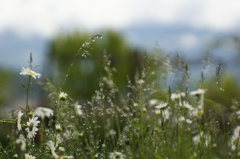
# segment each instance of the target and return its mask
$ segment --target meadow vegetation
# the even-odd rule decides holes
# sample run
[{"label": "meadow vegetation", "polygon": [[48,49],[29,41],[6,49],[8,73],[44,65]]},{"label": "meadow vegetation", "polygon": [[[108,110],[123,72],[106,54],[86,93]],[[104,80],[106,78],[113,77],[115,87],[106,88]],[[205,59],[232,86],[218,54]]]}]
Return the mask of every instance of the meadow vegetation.
[{"label": "meadow vegetation", "polygon": [[[95,89],[90,98],[82,101],[77,99],[64,89],[69,83],[75,90],[73,82],[68,83],[72,76],[72,69],[77,66],[78,58],[86,59],[91,58],[92,45],[104,38],[100,35],[96,35],[84,42],[72,60],[68,61],[68,66],[64,65],[65,74],[60,84],[55,84],[47,77],[40,73],[34,71],[31,55],[29,62],[29,68],[23,68],[20,72],[22,78],[28,77],[25,84],[21,84],[26,94],[26,105],[12,112],[12,118],[6,119],[0,119],[0,124],[10,125],[10,133],[6,134],[7,144],[0,143],[0,158],[14,158],[37,159],[51,158],[56,159],[79,159],[83,158],[110,159],[125,159],[123,158],[142,159],[150,158],[155,159],[190,159],[238,158],[240,154],[240,126],[239,122],[240,116],[240,102],[239,98],[240,92],[237,84],[232,77],[225,76],[220,64],[215,66],[212,72],[208,70],[213,67],[211,60],[207,59],[198,73],[199,79],[192,79],[190,65],[178,56],[174,59],[156,49],[154,54],[145,54],[135,72],[133,77],[125,76],[126,81],[124,89],[116,84],[115,75],[119,70],[112,66],[111,55],[103,50],[101,66],[102,71]],[[31,88],[33,84],[39,84],[47,96],[49,106],[41,107],[29,104],[29,95],[31,95]]]}]

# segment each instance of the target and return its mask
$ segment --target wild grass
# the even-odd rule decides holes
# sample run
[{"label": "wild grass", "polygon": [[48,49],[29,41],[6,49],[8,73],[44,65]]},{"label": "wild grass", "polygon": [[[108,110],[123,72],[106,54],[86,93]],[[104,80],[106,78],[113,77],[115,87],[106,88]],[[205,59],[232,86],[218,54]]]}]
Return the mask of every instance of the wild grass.
[{"label": "wild grass", "polygon": [[[105,53],[103,57],[105,74],[99,80],[99,89],[95,91],[90,101],[82,103],[73,99],[70,94],[62,90],[63,85],[67,85],[68,71],[61,85],[57,86],[50,81],[47,77],[36,72],[32,71],[32,61],[30,57],[30,69],[22,69],[21,74],[28,76],[27,85],[21,84],[26,93],[26,105],[18,110],[14,110],[11,119],[1,119],[0,123],[11,125],[11,133],[6,136],[8,140],[8,145],[4,146],[0,143],[0,158],[23,158],[27,159],[62,158],[73,158],[77,159],[86,158],[112,159],[117,158],[124,158],[143,159],[147,158],[168,159],[229,158],[238,158],[240,154],[239,140],[240,128],[238,124],[239,112],[239,96],[232,99],[231,111],[225,112],[223,107],[215,101],[211,100],[205,97],[212,89],[204,85],[207,78],[204,73],[207,65],[199,72],[200,76],[199,81],[192,81],[189,64],[185,62],[178,56],[173,64],[168,55],[159,54],[152,58],[146,56],[142,70],[139,70],[133,81],[128,78],[127,93],[122,93],[112,79],[117,70],[111,66],[110,54]],[[32,80],[37,80],[46,92],[51,103],[52,108],[39,107],[32,109],[35,106],[29,105],[28,98],[32,83]],[[90,45],[101,36],[94,36],[81,46],[75,57],[89,54],[91,50]],[[214,79],[217,89],[221,88],[220,81],[222,76],[221,69],[221,65],[217,65]],[[69,70],[74,66],[74,60],[70,65]]]}]

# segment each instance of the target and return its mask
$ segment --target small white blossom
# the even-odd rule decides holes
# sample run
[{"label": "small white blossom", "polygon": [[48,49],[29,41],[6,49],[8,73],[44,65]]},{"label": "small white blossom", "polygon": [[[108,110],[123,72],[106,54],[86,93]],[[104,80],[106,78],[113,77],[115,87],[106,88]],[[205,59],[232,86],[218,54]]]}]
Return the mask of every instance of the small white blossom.
[{"label": "small white blossom", "polygon": [[51,141],[48,141],[46,145],[47,145],[52,155],[55,159],[58,159],[58,156],[55,151],[56,149],[56,148],[53,141],[49,140]]},{"label": "small white blossom", "polygon": [[192,115],[196,117],[202,117],[203,113],[204,115],[204,110],[201,108],[194,108],[191,112]]},{"label": "small white blossom", "polygon": [[20,138],[16,140],[17,145],[18,144],[21,144],[21,150],[24,151],[26,150],[26,139],[25,138],[22,134],[18,137]]},{"label": "small white blossom", "polygon": [[42,119],[44,119],[46,117],[50,118],[50,116],[53,116],[53,110],[49,108],[41,107],[37,107],[34,111],[33,113],[35,113],[33,114],[41,118]]},{"label": "small white blossom", "polygon": [[157,104],[158,102],[158,100],[156,99],[153,99],[149,100],[149,105],[152,106]]},{"label": "small white blossom", "polygon": [[179,122],[187,121],[186,120],[184,116],[180,116],[178,119]]},{"label": "small white blossom", "polygon": [[95,158],[99,158],[101,154],[100,153],[96,153],[93,157]]},{"label": "small white blossom", "polygon": [[198,89],[194,91],[191,91],[190,94],[192,95],[201,95],[205,94],[206,90],[202,89]]},{"label": "small white blossom", "polygon": [[62,156],[58,156],[58,159],[74,159],[74,157],[72,156],[60,155]]},{"label": "small white blossom", "polygon": [[211,136],[210,136],[206,134],[205,134],[201,131],[200,133],[194,136],[193,135],[192,142],[193,140],[194,144],[196,144],[196,145],[201,143],[202,141],[206,147],[207,146],[210,144],[211,140]]},{"label": "small white blossom", "polygon": [[164,108],[166,109],[157,109],[155,110],[155,114],[160,114],[161,116],[161,118],[159,118],[158,122],[160,125],[165,121],[169,120],[171,113],[170,109],[168,108]]},{"label": "small white blossom", "polygon": [[136,82],[141,85],[145,83],[146,82],[142,79],[140,79]]},{"label": "small white blossom", "polygon": [[240,126],[238,126],[234,129],[233,134],[231,137],[230,144],[232,150],[236,150],[236,145],[239,145],[240,143],[240,137],[239,139],[240,135]]},{"label": "small white blossom", "polygon": [[182,98],[180,97],[185,97],[187,95],[183,92],[179,93],[172,93],[171,96],[171,100],[176,100]]},{"label": "small white blossom", "polygon": [[57,131],[61,131],[62,129],[60,124],[56,124],[55,127],[55,128]]},{"label": "small white blossom", "polygon": [[63,142],[63,139],[60,134],[57,134],[56,139],[56,145],[57,145]]},{"label": "small white blossom", "polygon": [[40,73],[37,73],[33,71],[28,68],[26,68],[22,67],[22,71],[21,69],[20,75],[29,75],[33,77],[35,80],[37,76],[39,79],[41,75]]},{"label": "small white blossom", "polygon": [[157,115],[161,114],[161,110],[159,109],[155,109],[154,113],[155,111],[155,115],[156,113]]},{"label": "small white blossom", "polygon": [[82,106],[78,104],[73,105],[75,106],[76,114],[80,116],[84,113],[83,112],[81,108],[82,108]]},{"label": "small white blossom", "polygon": [[159,103],[159,104],[154,107],[157,109],[162,109],[166,107],[167,107],[168,103],[162,102]]},{"label": "small white blossom", "polygon": [[113,129],[112,128],[109,132],[109,135],[112,136],[116,135],[116,131]]},{"label": "small white blossom", "polygon": [[196,96],[198,99],[198,107],[199,109],[203,109],[204,105],[204,95],[206,91],[207,90],[202,89],[198,89],[195,91],[190,92],[190,94]]},{"label": "small white blossom", "polygon": [[19,131],[22,129],[21,124],[21,118],[23,114],[21,111],[21,109],[18,113],[17,122],[17,127]]},{"label": "small white blossom", "polygon": [[109,159],[124,159],[125,158],[125,154],[124,156],[121,152],[114,151],[116,152],[111,152],[109,155]]},{"label": "small white blossom", "polygon": [[25,159],[36,159],[36,157],[28,154],[25,154]]},{"label": "small white blossom", "polygon": [[235,114],[236,114],[238,119],[240,119],[240,110],[236,111]]},{"label": "small white blossom", "polygon": [[65,148],[63,147],[59,147],[58,150],[64,152],[65,150]]},{"label": "small white blossom", "polygon": [[191,124],[193,121],[189,119],[186,119],[186,122],[189,124]]},{"label": "small white blossom", "polygon": [[164,120],[168,120],[170,116],[171,113],[169,109],[165,109],[162,111],[162,115]]},{"label": "small white blossom", "polygon": [[16,154],[14,155],[13,156],[14,159],[16,158],[17,159],[18,158],[18,154]]},{"label": "small white blossom", "polygon": [[65,100],[66,100],[68,95],[66,95],[68,94],[64,92],[60,92],[59,97],[59,99],[64,101]]},{"label": "small white blossom", "polygon": [[33,139],[35,137],[36,133],[38,130],[38,128],[37,127],[40,122],[41,121],[36,120],[38,119],[38,117],[34,117],[34,115],[31,119],[30,118],[28,123],[27,121],[27,125],[28,127],[24,130],[26,130],[28,134],[27,133],[27,137],[30,139]]},{"label": "small white blossom", "polygon": [[66,130],[63,134],[63,138],[67,140],[69,140],[72,136],[72,132],[70,130]]},{"label": "small white blossom", "polygon": [[191,105],[187,102],[184,101],[180,103],[180,107],[181,106],[189,110],[190,111],[192,111],[194,109],[192,105]]}]

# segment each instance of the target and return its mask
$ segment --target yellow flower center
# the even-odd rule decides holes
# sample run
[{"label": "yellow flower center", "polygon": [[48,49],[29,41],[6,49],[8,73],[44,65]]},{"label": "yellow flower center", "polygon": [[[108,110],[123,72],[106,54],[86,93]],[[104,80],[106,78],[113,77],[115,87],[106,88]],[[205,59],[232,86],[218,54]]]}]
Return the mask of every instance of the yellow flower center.
[{"label": "yellow flower center", "polygon": [[31,71],[28,71],[27,73],[32,76],[35,76],[35,73]]}]

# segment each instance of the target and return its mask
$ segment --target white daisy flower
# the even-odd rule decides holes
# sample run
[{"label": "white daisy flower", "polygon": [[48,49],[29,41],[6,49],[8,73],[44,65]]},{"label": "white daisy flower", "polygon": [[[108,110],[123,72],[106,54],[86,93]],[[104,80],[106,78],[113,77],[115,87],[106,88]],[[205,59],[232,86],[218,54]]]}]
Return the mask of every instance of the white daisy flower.
[{"label": "white daisy flower", "polygon": [[66,95],[68,94],[64,92],[60,92],[59,97],[60,100],[66,100],[68,95]]},{"label": "white daisy flower", "polygon": [[50,140],[50,142],[49,140],[46,144],[48,147],[52,155],[55,159],[58,159],[58,156],[55,151],[56,149],[55,145],[54,147],[54,142]]},{"label": "white daisy flower", "polygon": [[22,129],[21,124],[21,118],[23,114],[21,111],[21,109],[18,113],[17,122],[17,127],[19,131]]},{"label": "white daisy flower", "polygon": [[12,158],[17,159],[18,158],[18,154],[16,154],[12,156],[14,157]]},{"label": "white daisy flower", "polygon": [[50,118],[50,116],[53,116],[53,110],[49,108],[42,107],[38,107],[34,110],[33,114],[34,112],[34,115],[38,116],[42,119],[44,119],[46,117]]},{"label": "white daisy flower", "polygon": [[115,152],[110,153],[109,158],[112,159],[124,159],[125,157],[125,155],[124,155],[120,152],[115,151]]},{"label": "white daisy flower", "polygon": [[35,80],[37,76],[39,79],[41,75],[40,73],[37,73],[33,71],[28,68],[26,68],[22,67],[22,71],[21,69],[20,75],[29,75],[33,77]]},{"label": "white daisy flower", "polygon": [[24,151],[26,150],[26,139],[25,138],[22,134],[18,137],[20,138],[16,140],[17,145],[18,144],[21,144],[21,150]]},{"label": "white daisy flower", "polygon": [[31,119],[30,118],[28,123],[27,121],[27,125],[28,127],[24,130],[26,130],[28,134],[27,135],[28,138],[31,139],[35,137],[36,133],[38,130],[38,128],[37,127],[40,122],[41,121],[36,120],[38,119],[38,117],[34,117],[34,115]]},{"label": "white daisy flower", "polygon": [[55,128],[57,131],[61,131],[62,129],[60,124],[56,124],[55,127]]},{"label": "white daisy flower", "polygon": [[28,154],[25,154],[25,159],[36,159],[36,157]]}]

